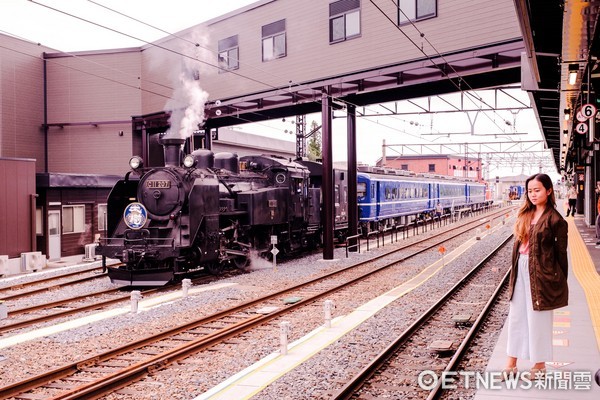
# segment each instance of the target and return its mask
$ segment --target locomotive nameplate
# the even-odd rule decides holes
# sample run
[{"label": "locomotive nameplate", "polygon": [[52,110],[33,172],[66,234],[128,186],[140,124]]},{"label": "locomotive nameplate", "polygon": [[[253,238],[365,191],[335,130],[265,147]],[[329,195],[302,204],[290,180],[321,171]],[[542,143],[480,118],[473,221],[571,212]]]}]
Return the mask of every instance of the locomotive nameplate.
[{"label": "locomotive nameplate", "polygon": [[171,187],[171,181],[169,180],[149,180],[147,181],[146,182],[146,186],[147,188],[158,189],[167,189]]}]

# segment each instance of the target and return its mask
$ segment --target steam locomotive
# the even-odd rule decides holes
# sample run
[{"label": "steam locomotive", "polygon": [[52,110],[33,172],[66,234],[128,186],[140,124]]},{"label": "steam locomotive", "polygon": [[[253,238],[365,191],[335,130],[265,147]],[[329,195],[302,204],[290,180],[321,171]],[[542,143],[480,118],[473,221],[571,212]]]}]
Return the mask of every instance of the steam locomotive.
[{"label": "steam locomotive", "polygon": [[[322,228],[320,207],[321,191],[318,186],[319,164],[306,161],[302,164],[282,157],[262,155],[239,157],[231,153],[214,153],[205,149],[199,149],[184,157],[182,151],[184,139],[168,138],[163,140],[165,167],[144,168],[141,158],[133,157],[130,161],[131,171],[113,187],[107,201],[107,231],[111,235],[101,239],[96,251],[102,256],[121,260],[125,265],[107,268],[111,282],[139,286],[152,286],[161,285],[202,268],[217,275],[229,263],[244,269],[250,261],[251,251],[268,256],[273,242],[284,254],[292,254],[308,247],[316,246],[321,242]],[[335,230],[337,237],[343,237],[347,231],[347,204],[337,204]],[[338,193],[347,193],[343,172],[337,171],[335,182]],[[314,179],[311,185],[311,169]]]},{"label": "steam locomotive", "polygon": [[[228,264],[244,269],[254,254],[270,257],[273,242],[285,254],[292,254],[322,244],[321,198],[322,165],[316,162],[291,160],[276,156],[258,155],[239,157],[231,153],[214,153],[203,148],[184,156],[182,149],[185,139],[163,137],[164,167],[145,168],[139,156],[130,160],[131,171],[113,187],[107,201],[107,237],[101,238],[96,252],[102,256],[111,282],[139,286],[159,286],[201,269],[218,275]],[[357,185],[360,227],[363,234],[389,225],[407,222],[418,214],[433,211],[438,202],[448,209],[478,208],[486,204],[484,185],[477,183],[451,182],[422,177],[393,176],[376,171],[359,172]],[[343,241],[348,233],[348,198],[347,171],[334,169],[333,173],[335,213],[334,237]],[[106,267],[106,258],[120,259],[124,265],[113,267]]]}]

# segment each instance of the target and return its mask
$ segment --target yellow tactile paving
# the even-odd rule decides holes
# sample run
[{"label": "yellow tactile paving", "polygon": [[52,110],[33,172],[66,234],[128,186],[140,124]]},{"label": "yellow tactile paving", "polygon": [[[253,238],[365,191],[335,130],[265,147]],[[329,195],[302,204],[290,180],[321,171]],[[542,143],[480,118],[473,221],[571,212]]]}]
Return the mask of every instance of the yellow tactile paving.
[{"label": "yellow tactile paving", "polygon": [[596,337],[598,349],[600,350],[600,277],[597,272],[588,250],[572,218],[568,218],[569,232],[568,245],[570,250],[572,269],[577,279],[582,287],[586,297],[590,313],[592,323]]}]

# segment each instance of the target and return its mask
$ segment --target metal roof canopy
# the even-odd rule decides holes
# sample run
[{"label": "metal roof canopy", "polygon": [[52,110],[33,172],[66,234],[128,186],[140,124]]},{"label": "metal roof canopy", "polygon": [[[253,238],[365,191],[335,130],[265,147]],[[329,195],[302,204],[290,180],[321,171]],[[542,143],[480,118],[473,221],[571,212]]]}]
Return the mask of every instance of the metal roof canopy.
[{"label": "metal roof canopy", "polygon": [[297,115],[321,112],[321,95],[325,91],[333,98],[357,106],[363,106],[418,97],[491,87],[520,82],[520,56],[525,47],[521,38],[506,42],[466,49],[452,53],[429,58],[423,58],[395,65],[333,77],[311,82],[305,82],[282,88],[212,102],[206,104],[206,126],[210,128],[220,127]]},{"label": "metal roof canopy", "polygon": [[314,81],[290,85],[285,87],[207,103],[205,109],[206,116],[205,129],[234,125],[240,122],[256,122],[271,119],[318,112],[322,113],[323,178],[323,259],[333,259],[333,237],[334,215],[332,177],[332,109],[338,107],[341,100],[347,107],[348,171],[348,198],[353,202],[349,204],[349,238],[357,234],[358,217],[356,212],[356,178],[354,174],[356,167],[356,107],[418,97],[499,86],[520,82],[521,53],[526,49],[521,37],[501,43],[488,44],[451,53],[422,58],[397,64]]},{"label": "metal roof canopy", "polygon": [[[575,153],[566,148],[573,145],[573,135],[572,131],[574,118],[564,122],[564,110],[572,110],[571,117],[575,116],[576,111],[586,100],[583,96],[583,92],[588,90],[586,76],[595,63],[591,61],[594,54],[594,44],[597,34],[596,30],[600,0],[514,0],[527,49],[527,55],[531,69],[531,76],[536,82],[534,86],[529,88],[530,93],[539,124],[548,147],[552,149],[557,169],[564,170],[577,158]],[[570,65],[576,65],[577,81],[574,85],[568,83],[569,69]],[[590,88],[593,91],[594,79]],[[561,148],[565,150],[562,155]]]}]

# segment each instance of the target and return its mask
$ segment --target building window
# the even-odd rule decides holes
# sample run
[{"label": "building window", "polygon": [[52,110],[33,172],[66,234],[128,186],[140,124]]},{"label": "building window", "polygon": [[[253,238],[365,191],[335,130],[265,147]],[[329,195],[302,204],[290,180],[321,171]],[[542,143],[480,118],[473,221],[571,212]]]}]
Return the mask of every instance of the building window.
[{"label": "building window", "polygon": [[98,212],[97,216],[98,220],[98,230],[101,231],[105,231],[106,229],[107,209],[107,204],[98,204]]},{"label": "building window", "polygon": [[64,234],[69,233],[80,233],[85,231],[85,205],[77,205],[73,206],[62,206],[62,226]]},{"label": "building window", "polygon": [[407,24],[411,21],[417,21],[430,18],[437,16],[437,0],[399,0],[398,5],[398,17],[399,25]]},{"label": "building window", "polygon": [[286,21],[285,19],[262,26],[262,52],[263,62],[286,56]]},{"label": "building window", "polygon": [[403,170],[408,171],[408,164],[401,164],[401,170]]},{"label": "building window", "polygon": [[43,210],[41,207],[37,207],[36,210],[36,235],[43,235]]},{"label": "building window", "polygon": [[347,40],[356,37],[360,36],[360,0],[339,0],[329,4],[329,25],[330,43],[333,43]]},{"label": "building window", "polygon": [[235,70],[239,68],[239,57],[238,36],[236,35],[218,41],[218,59],[220,70],[220,72],[225,72],[231,70]]},{"label": "building window", "polygon": [[435,172],[435,164],[428,164],[428,171],[431,172]]}]

